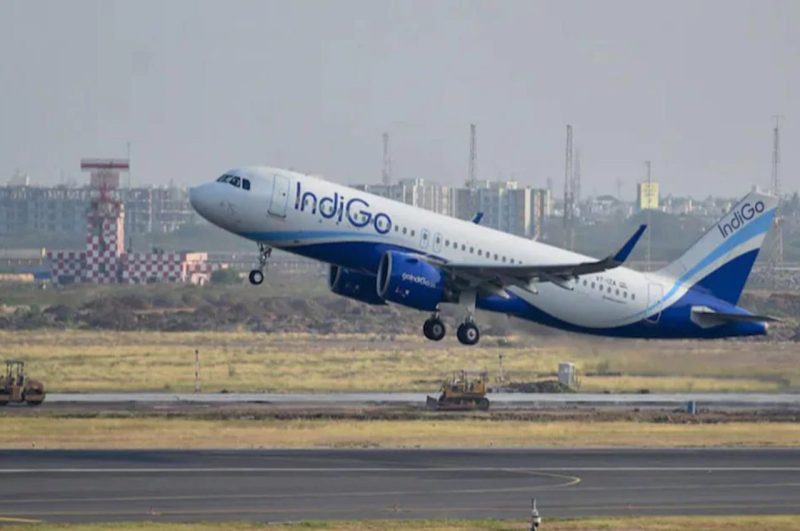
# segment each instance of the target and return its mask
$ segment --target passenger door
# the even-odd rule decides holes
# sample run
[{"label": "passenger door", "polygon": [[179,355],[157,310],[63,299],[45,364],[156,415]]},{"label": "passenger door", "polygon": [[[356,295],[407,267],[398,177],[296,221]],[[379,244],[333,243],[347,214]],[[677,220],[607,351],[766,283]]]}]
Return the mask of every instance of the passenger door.
[{"label": "passenger door", "polygon": [[654,313],[648,317],[645,318],[645,321],[652,324],[655,324],[659,321],[662,307],[663,287],[661,284],[655,283],[648,283],[648,301],[647,308],[656,305],[652,310]]},{"label": "passenger door", "polygon": [[275,175],[274,179],[272,195],[269,208],[268,210],[269,214],[280,217],[285,217],[286,213],[290,183],[289,178],[281,175]]}]

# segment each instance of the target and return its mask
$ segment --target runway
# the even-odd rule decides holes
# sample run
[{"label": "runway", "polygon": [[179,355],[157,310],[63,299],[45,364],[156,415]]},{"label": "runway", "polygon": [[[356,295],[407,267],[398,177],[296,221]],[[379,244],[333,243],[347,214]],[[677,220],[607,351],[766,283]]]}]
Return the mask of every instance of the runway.
[{"label": "runway", "polygon": [[[648,407],[669,408],[684,407],[690,401],[694,401],[698,407],[713,407],[717,409],[747,409],[800,408],[800,393],[681,393],[623,394],[585,393],[491,393],[487,395],[495,408],[548,407]],[[354,405],[359,406],[375,404],[396,405],[425,405],[426,393],[293,393],[289,394],[269,393],[143,393],[52,393],[47,396],[46,403],[107,404],[134,403],[196,403],[219,404],[244,403],[267,403],[285,405]]]},{"label": "runway", "polygon": [[663,514],[744,514],[797,513],[800,509],[800,449],[619,450],[374,450],[192,451],[0,451],[0,522],[37,520],[48,521],[192,521],[399,518],[527,518],[531,497],[535,498],[544,517]]}]

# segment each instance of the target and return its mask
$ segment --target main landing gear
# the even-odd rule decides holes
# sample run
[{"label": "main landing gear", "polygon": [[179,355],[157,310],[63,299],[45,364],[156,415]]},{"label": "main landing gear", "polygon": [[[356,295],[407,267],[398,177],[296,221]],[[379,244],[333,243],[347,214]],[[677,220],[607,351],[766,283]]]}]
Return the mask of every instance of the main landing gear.
[{"label": "main landing gear", "polygon": [[426,320],[423,326],[423,332],[426,338],[433,341],[440,341],[446,336],[446,329],[445,325],[436,312],[427,320]]},{"label": "main landing gear", "polygon": [[259,264],[257,269],[251,270],[248,277],[251,284],[256,285],[262,284],[264,279],[264,271],[266,268],[269,257],[271,256],[272,248],[263,243],[258,243],[259,255]]},{"label": "main landing gear", "polygon": [[478,328],[470,318],[458,327],[457,332],[457,338],[462,344],[470,346],[477,344],[480,338],[480,333]]},{"label": "main landing gear", "polygon": [[[446,326],[437,313],[435,313],[423,324],[423,332],[426,338],[433,341],[440,341],[446,336]],[[458,326],[456,335],[460,343],[469,346],[477,344],[480,338],[480,333],[478,328],[470,317],[465,322]]]}]

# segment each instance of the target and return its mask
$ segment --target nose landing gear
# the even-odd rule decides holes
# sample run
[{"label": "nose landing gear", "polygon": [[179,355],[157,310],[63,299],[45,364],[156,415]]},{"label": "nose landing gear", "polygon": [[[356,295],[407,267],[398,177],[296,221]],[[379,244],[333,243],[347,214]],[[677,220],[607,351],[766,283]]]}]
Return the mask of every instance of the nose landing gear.
[{"label": "nose landing gear", "polygon": [[267,266],[268,260],[271,256],[272,248],[263,243],[258,243],[259,257],[259,264],[257,269],[251,270],[248,277],[251,284],[256,285],[262,284],[264,279],[264,271]]}]

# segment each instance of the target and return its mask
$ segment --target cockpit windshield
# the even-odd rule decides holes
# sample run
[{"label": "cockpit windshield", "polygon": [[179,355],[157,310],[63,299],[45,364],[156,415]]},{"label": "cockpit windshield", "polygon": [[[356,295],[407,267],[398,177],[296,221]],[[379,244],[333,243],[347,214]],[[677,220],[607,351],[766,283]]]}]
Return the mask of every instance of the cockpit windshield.
[{"label": "cockpit windshield", "polygon": [[225,174],[217,179],[217,182],[227,183],[237,188],[241,188],[247,191],[251,190],[251,183],[249,179],[239,177],[234,175],[229,174]]}]

